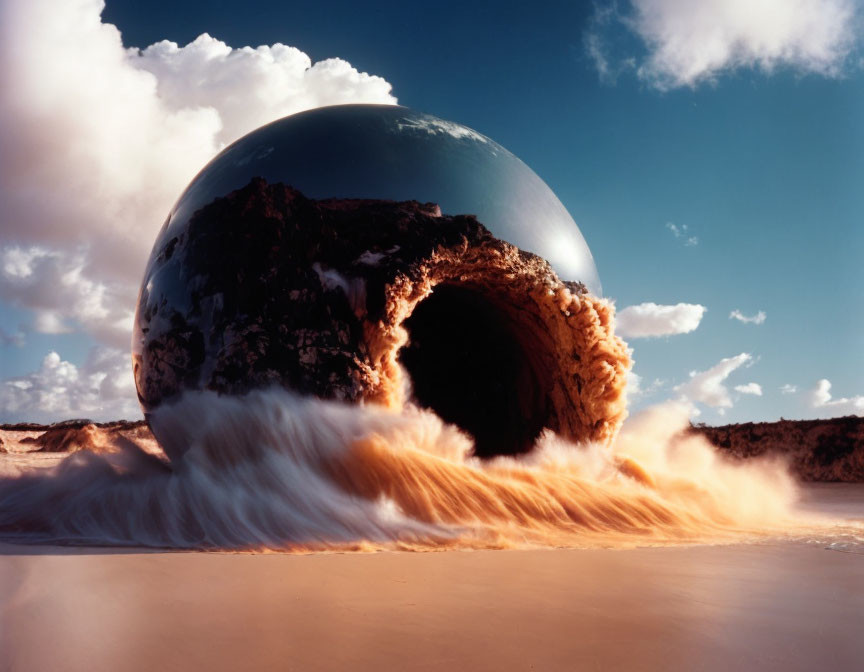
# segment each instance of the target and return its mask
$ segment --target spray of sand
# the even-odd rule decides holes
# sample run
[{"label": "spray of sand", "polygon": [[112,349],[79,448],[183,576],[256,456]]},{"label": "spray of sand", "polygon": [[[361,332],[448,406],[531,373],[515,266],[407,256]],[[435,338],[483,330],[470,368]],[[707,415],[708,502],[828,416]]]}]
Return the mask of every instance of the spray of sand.
[{"label": "spray of sand", "polygon": [[154,422],[186,455],[173,469],[129,445],[116,456],[76,453],[52,471],[10,479],[0,484],[0,531],[6,539],[206,549],[265,549],[294,551],[392,548],[413,549],[567,546],[579,547],[727,541],[781,533],[792,525],[794,486],[781,465],[765,463],[727,464],[702,439],[680,433],[686,422],[686,408],[661,406],[631,420],[611,446],[594,443],[579,447],[547,431],[531,454],[483,461],[471,456],[472,440],[428,411],[408,407],[397,413],[379,406],[357,406],[302,397],[275,388],[235,398],[195,392],[159,411]]},{"label": "spray of sand", "polygon": [[[687,408],[662,406],[627,421],[624,388],[630,361],[626,345],[615,336],[612,304],[558,279],[546,262],[478,231],[478,242],[441,246],[400,270],[383,287],[382,313],[372,320],[360,301],[354,308],[365,334],[343,389],[363,391],[352,403],[296,394],[277,386],[241,394],[186,392],[158,406],[148,420],[170,460],[161,461],[126,441],[118,454],[75,453],[53,470],[0,480],[0,534],[4,539],[87,544],[116,544],[198,549],[336,550],[627,546],[649,544],[721,542],[784,533],[793,528],[795,488],[783,465],[761,462],[725,463],[702,438],[686,434]],[[436,322],[450,319],[498,339],[513,339],[504,359],[488,360],[479,374],[441,381],[438,370],[415,356],[412,372],[399,353],[420,341],[422,356],[458,357],[467,333],[436,333]],[[462,392],[475,384],[487,417],[464,416],[447,423],[448,396]],[[496,426],[517,417],[535,425],[504,450],[495,450]],[[415,403],[410,383],[434,382],[424,408]],[[483,395],[502,392],[505,407],[484,405]],[[512,374],[507,384],[487,386],[506,366]],[[308,361],[319,367],[329,351],[321,347]],[[478,322],[473,312],[488,305],[493,312]],[[409,325],[426,299],[433,308]]]}]

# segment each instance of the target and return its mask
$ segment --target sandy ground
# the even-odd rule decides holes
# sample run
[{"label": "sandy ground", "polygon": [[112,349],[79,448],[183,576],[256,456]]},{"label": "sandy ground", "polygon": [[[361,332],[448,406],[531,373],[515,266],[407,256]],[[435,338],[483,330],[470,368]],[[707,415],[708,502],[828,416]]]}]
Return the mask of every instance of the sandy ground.
[{"label": "sandy ground", "polygon": [[[0,545],[0,671],[217,670],[864,670],[864,554],[861,547],[827,546],[823,543],[781,542],[751,545],[623,550],[577,550],[289,555],[161,553]],[[855,518],[864,518],[864,486],[821,485],[807,490],[809,507]]]}]

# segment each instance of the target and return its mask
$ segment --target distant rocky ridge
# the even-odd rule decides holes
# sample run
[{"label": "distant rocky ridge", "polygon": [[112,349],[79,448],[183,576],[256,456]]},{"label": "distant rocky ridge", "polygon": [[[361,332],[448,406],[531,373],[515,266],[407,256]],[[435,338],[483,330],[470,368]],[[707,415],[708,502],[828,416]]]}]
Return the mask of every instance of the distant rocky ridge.
[{"label": "distant rocky ridge", "polygon": [[48,425],[32,423],[0,424],[0,452],[18,453],[25,452],[61,453],[88,450],[92,452],[107,452],[113,450],[118,439],[122,438],[156,446],[149,429],[144,421],[117,421],[101,423],[95,423],[87,419],[72,419]]},{"label": "distant rocky ridge", "polygon": [[104,422],[95,422],[89,419],[71,419],[49,424],[29,423],[0,424],[0,430],[7,431],[36,431],[45,432],[49,430],[80,429],[88,425],[107,431],[126,431],[141,428],[146,426],[146,422],[142,420],[133,421],[123,420]]},{"label": "distant rocky ridge", "polygon": [[737,459],[744,459],[766,456],[781,456],[787,458],[793,472],[803,481],[864,482],[864,417],[848,416],[839,418],[814,420],[781,420],[777,422],[745,423],[714,427],[699,425],[691,427],[690,432],[702,435],[723,453]]},{"label": "distant rocky ridge", "polygon": [[[722,453],[736,459],[778,456],[787,458],[793,471],[803,481],[864,482],[864,417],[849,416],[824,420],[785,420],[769,423],[745,423],[714,427],[701,425],[692,426],[688,431],[703,436]],[[80,450],[99,452],[110,450],[118,437],[153,446],[157,445],[144,421],[121,421],[97,423],[84,419],[64,421],[49,425],[26,423],[0,425],[0,452],[74,452]]]}]

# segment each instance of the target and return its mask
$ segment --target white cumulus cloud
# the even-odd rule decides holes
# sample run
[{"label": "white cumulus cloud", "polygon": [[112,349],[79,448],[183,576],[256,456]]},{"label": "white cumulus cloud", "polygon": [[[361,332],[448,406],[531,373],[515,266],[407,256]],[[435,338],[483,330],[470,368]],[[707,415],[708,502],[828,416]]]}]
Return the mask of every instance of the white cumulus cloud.
[{"label": "white cumulus cloud", "polygon": [[860,395],[847,398],[833,398],[830,391],[832,386],[831,382],[827,379],[820,379],[809,394],[809,401],[812,408],[828,412],[833,416],[854,415],[864,415],[864,395]]},{"label": "white cumulus cloud", "polygon": [[0,382],[0,422],[32,421],[37,422],[49,422],[76,417],[85,417],[95,420],[136,419],[141,417],[141,411],[137,401],[128,353],[112,348],[95,348],[83,366],[79,367],[62,359],[58,353],[52,352],[45,357],[39,369],[25,376],[11,378]]},{"label": "white cumulus cloud", "polygon": [[788,395],[795,394],[798,390],[798,386],[791,384],[784,384],[779,388],[782,395]]},{"label": "white cumulus cloud", "polygon": [[706,308],[698,304],[679,303],[674,305],[660,305],[650,302],[624,308],[616,313],[616,332],[626,338],[637,338],[656,337],[688,333],[694,331],[699,325]]},{"label": "white cumulus cloud", "polygon": [[280,44],[235,49],[205,33],[184,47],[165,40],[141,50],[124,46],[118,29],[101,21],[102,0],[0,0],[0,231],[0,299],[33,311],[31,329],[51,333],[84,329],[106,343],[125,346],[129,340],[130,318],[143,268],[155,235],[174,201],[191,178],[223,146],[267,121],[317,106],[349,102],[394,103],[390,85],[384,79],[360,72],[340,58],[313,63],[301,50]]},{"label": "white cumulus cloud", "polygon": [[396,102],[391,93],[391,86],[383,78],[359,72],[344,60],[333,58],[313,64],[309,56],[297,48],[281,44],[234,48],[206,33],[183,47],[165,39],[142,50],[133,49],[128,52],[127,64],[155,76],[157,97],[171,110],[212,108],[217,111],[221,127],[214,140],[222,146],[263,124],[301,110],[348,102]]},{"label": "white cumulus cloud", "polygon": [[722,414],[724,410],[733,406],[733,402],[729,390],[724,383],[729,376],[738,368],[752,361],[752,356],[748,353],[742,353],[736,356],[722,359],[719,363],[707,370],[701,372],[695,371],[691,372],[689,381],[674,388],[684,399],[693,402],[699,402],[716,409]]},{"label": "white cumulus cloud", "polygon": [[760,384],[753,382],[749,383],[735,386],[734,389],[738,392],[742,394],[753,395],[758,396],[762,396],[762,388]]},{"label": "white cumulus cloud", "polygon": [[129,298],[115,283],[94,281],[84,275],[88,260],[86,252],[80,249],[54,250],[38,247],[23,248],[12,246],[0,249],[0,297],[29,309],[33,316],[30,328],[38,333],[55,334],[74,332],[73,324],[85,328],[102,341],[118,347],[128,347],[133,316],[133,304]]},{"label": "white cumulus cloud", "polygon": [[730,312],[729,319],[734,319],[744,323],[759,325],[765,322],[767,316],[765,312],[760,310],[754,316],[745,316],[740,310],[736,309]]},{"label": "white cumulus cloud", "polygon": [[856,25],[860,19],[856,0],[631,0],[611,18],[608,10],[598,10],[598,17],[586,38],[586,47],[603,78],[609,80],[609,71],[620,71],[624,66],[612,64],[614,56],[601,48],[610,42],[602,33],[614,30],[629,30],[639,38],[646,52],[635,61],[625,58],[619,59],[625,63],[633,62],[632,68],[642,80],[661,90],[696,86],[701,83],[713,81],[722,74],[744,68],[750,68],[769,74],[781,67],[832,77],[841,74],[858,42]]}]

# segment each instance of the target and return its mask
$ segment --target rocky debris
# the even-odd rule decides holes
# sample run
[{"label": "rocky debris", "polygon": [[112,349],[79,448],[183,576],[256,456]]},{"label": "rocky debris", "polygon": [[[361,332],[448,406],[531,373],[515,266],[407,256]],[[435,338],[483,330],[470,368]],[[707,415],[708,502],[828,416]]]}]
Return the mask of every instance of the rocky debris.
[{"label": "rocky debris", "polygon": [[[444,215],[436,204],[354,199],[311,200],[292,187],[255,178],[245,187],[216,200],[193,214],[185,228],[154,250],[139,300],[133,356],[137,390],[147,413],[188,389],[206,389],[238,395],[255,388],[277,385],[322,398],[401,406],[406,387],[398,356],[409,337],[403,323],[437,286],[452,286],[475,294],[496,310],[528,362],[534,387],[519,403],[540,415],[531,421],[576,440],[610,442],[625,415],[624,395],[625,373],[630,363],[625,344],[613,335],[613,306],[586,293],[583,285],[561,281],[546,261],[496,238],[472,215]],[[524,441],[497,452],[522,452]],[[472,380],[459,380],[453,386],[474,385]]]},{"label": "rocky debris", "polygon": [[32,445],[43,452],[75,452],[79,450],[89,450],[93,452],[102,452],[103,448],[97,428],[90,423],[79,428],[62,428],[49,430],[37,437],[25,437],[19,442],[23,445]]},{"label": "rocky debris", "polygon": [[144,421],[119,421],[100,423],[94,423],[87,420],[69,420],[47,425],[28,423],[21,423],[0,425],[0,445],[5,448],[4,452],[59,452],[76,452],[82,450],[94,452],[110,452],[115,450],[118,439],[129,440],[155,448],[157,444]]},{"label": "rocky debris", "polygon": [[823,481],[864,482],[864,417],[848,416],[840,418],[811,420],[784,420],[768,423],[745,423],[714,427],[699,425],[691,427],[690,432],[704,436],[723,453],[739,459],[778,455],[788,459],[793,472],[803,481]]}]

